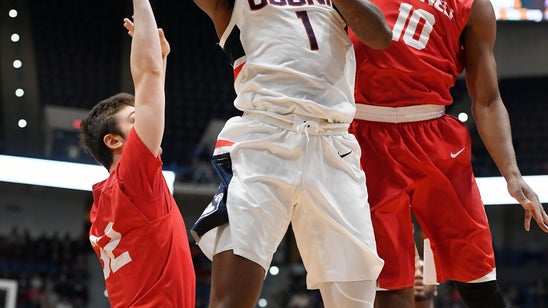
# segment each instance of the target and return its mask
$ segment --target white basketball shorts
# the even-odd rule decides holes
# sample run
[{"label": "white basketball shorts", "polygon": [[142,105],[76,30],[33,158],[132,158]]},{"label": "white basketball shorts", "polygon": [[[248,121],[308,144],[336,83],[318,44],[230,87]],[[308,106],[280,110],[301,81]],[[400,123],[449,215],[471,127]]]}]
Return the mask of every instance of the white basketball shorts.
[{"label": "white basketball shorts", "polygon": [[[272,257],[291,222],[298,248],[307,272],[307,284],[310,289],[318,288],[318,283],[370,280],[376,280],[384,263],[378,256],[371,221],[364,174],[360,167],[360,148],[354,136],[347,132],[347,126],[297,118],[288,123],[266,117],[243,114],[244,116],[229,119],[218,137],[216,148],[212,159],[223,181],[213,200],[193,228],[192,232],[203,252],[211,259],[214,254],[228,250],[259,264],[268,272]],[[222,216],[228,216],[223,222]]]}]

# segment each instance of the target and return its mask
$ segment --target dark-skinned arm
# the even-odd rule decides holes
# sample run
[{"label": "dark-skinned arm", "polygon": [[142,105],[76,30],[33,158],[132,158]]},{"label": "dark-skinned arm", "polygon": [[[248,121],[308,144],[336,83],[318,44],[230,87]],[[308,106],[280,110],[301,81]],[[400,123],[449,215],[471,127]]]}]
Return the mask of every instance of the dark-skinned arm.
[{"label": "dark-skinned arm", "polygon": [[524,228],[529,232],[531,219],[535,220],[538,225],[544,232],[548,232],[548,216],[542,206],[537,195],[524,180],[518,167],[512,140],[511,128],[507,110],[502,101],[498,87],[496,64],[493,51],[496,35],[496,21],[490,0],[475,0],[467,25],[463,33],[463,43],[465,55],[466,82],[472,101],[472,112],[481,138],[497,167],[506,180],[508,193],[519,202],[525,211]]},{"label": "dark-skinned arm", "polygon": [[374,49],[382,49],[386,48],[390,45],[392,37],[392,33],[386,22],[384,15],[376,5],[367,0],[332,0],[335,6],[345,20],[347,24],[363,43]]}]

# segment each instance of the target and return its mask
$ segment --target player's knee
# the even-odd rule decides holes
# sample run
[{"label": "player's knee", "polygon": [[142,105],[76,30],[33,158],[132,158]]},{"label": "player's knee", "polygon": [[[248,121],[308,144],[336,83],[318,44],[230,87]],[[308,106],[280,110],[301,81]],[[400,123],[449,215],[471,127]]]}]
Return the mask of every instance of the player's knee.
[{"label": "player's knee", "polygon": [[459,292],[461,297],[466,304],[471,308],[485,308],[483,307],[502,308],[507,307],[502,294],[500,290],[496,281],[492,281],[477,283],[466,283],[454,281]]}]

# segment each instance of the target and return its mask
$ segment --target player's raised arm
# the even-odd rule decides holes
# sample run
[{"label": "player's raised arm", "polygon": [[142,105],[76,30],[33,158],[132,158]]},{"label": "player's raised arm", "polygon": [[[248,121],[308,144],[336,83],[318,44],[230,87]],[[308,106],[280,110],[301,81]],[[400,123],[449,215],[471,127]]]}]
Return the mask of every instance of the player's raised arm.
[{"label": "player's raised arm", "polygon": [[374,4],[367,0],[333,0],[334,4],[352,30],[361,40],[365,44],[374,49],[384,49],[390,45],[392,37],[392,32],[387,24],[384,16],[380,9]]},{"label": "player's raised arm", "polygon": [[135,120],[134,127],[141,139],[154,155],[159,154],[164,129],[165,95],[164,89],[165,83],[165,79],[164,60],[162,56],[162,48],[154,15],[150,4],[148,0],[133,0],[134,17],[133,36],[131,48],[130,66],[135,89]]}]

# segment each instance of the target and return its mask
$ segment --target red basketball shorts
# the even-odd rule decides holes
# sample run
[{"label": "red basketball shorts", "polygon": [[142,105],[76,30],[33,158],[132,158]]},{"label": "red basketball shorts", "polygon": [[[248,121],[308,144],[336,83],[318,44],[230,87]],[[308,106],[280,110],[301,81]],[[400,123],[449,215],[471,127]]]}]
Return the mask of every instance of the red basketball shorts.
[{"label": "red basketball shorts", "polygon": [[393,290],[414,286],[414,259],[415,255],[412,214],[423,231],[432,253],[435,266],[435,280],[442,282],[446,280],[455,280],[465,282],[494,280],[495,266],[491,235],[485,211],[472,169],[471,160],[471,140],[467,127],[454,117],[444,115],[431,120],[400,123],[390,123],[355,120],[350,129],[356,136],[362,149],[361,163],[366,175],[373,226],[379,255],[385,262],[379,278],[379,289]]}]

